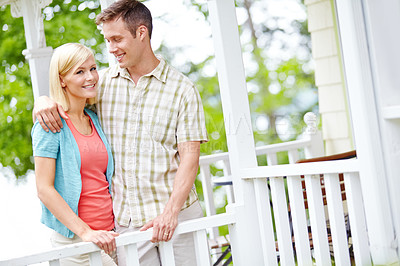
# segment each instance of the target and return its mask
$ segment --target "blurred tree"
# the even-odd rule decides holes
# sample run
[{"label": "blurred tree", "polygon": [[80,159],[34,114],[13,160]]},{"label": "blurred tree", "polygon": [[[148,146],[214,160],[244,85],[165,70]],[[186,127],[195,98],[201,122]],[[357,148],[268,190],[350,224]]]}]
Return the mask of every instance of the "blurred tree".
[{"label": "blurred tree", "polygon": [[[2,58],[0,76],[0,163],[13,169],[16,177],[23,177],[28,170],[33,168],[33,163],[30,132],[32,125],[33,96],[28,62],[21,53],[26,47],[23,22],[23,18],[12,18],[10,10],[10,5],[0,7],[0,58]],[[47,46],[56,47],[67,42],[80,42],[90,47],[95,51],[97,60],[101,65],[105,65],[107,53],[103,54],[105,47],[104,39],[94,22],[89,21],[94,19],[96,14],[100,12],[100,6],[98,1],[68,0],[53,0],[51,4],[43,10],[43,15]]]},{"label": "blurred tree", "polygon": [[54,48],[68,42],[79,42],[91,48],[95,52],[96,60],[100,67],[107,66],[108,63],[106,47],[103,36],[94,22],[95,17],[101,10],[99,1],[71,0],[53,0],[51,4],[43,10],[44,22],[47,45]]},{"label": "blurred tree", "polygon": [[[315,110],[317,106],[317,89],[314,83],[314,74],[311,68],[311,42],[307,27],[304,4],[296,1],[236,0],[240,36],[246,73],[247,87],[250,105],[253,132],[257,146],[291,140],[301,134],[305,123],[301,120],[306,112]],[[198,65],[187,61],[186,73],[195,81],[203,98],[211,141],[202,146],[202,152],[209,153],[227,150],[224,123],[219,95],[219,89],[215,70],[215,75],[204,75],[202,70],[211,66],[215,68],[214,57],[211,55]],[[273,15],[273,5],[283,5],[295,7],[304,13],[304,17],[289,16],[280,14]],[[203,15],[205,21],[208,21],[208,10],[205,1],[185,0],[186,6],[195,6]]]},{"label": "blurred tree", "polygon": [[[252,121],[256,144],[261,145],[289,140],[297,137],[301,132],[303,114],[315,108],[317,100],[311,66],[310,41],[305,18],[286,18],[282,16],[270,14],[268,3],[277,1],[255,0],[238,0],[236,3],[243,51]],[[33,101],[28,64],[21,52],[26,46],[22,18],[11,18],[9,6],[0,7],[0,54],[2,61],[0,76],[0,152],[0,163],[4,166],[11,166],[17,177],[22,176],[29,169],[33,168],[30,140],[31,116]],[[101,66],[107,66],[107,54],[103,36],[92,21],[100,11],[99,1],[71,0],[53,0],[51,4],[43,10],[44,23],[47,46],[56,47],[67,42],[80,42],[92,48],[96,54],[96,59]],[[200,64],[187,61],[180,66],[173,62],[177,55],[185,53],[185,47],[169,47],[161,43],[156,52],[161,54],[176,67],[189,76],[196,84],[202,97],[210,141],[201,148],[202,154],[210,154],[216,152],[227,151],[226,138],[218,81],[216,73],[214,55],[209,55]],[[197,9],[207,24],[208,11],[205,1],[183,0],[188,7]],[[219,175],[219,169],[214,169],[213,174]]]},{"label": "blurred tree", "polygon": [[[295,139],[301,134],[304,127],[303,117],[306,112],[314,111],[318,108],[317,89],[315,85],[311,54],[311,40],[308,31],[304,4],[297,1],[236,0],[240,36],[246,73],[247,87],[252,121],[250,122],[253,130],[256,146],[281,142]],[[185,73],[194,80],[202,96],[210,142],[202,145],[201,150],[204,155],[223,151],[227,151],[225,128],[219,91],[219,87],[213,54],[200,63],[186,62]],[[297,7],[296,13],[304,12],[304,17],[287,16],[288,11],[283,14],[272,14],[274,10],[273,5],[284,5]],[[204,20],[208,21],[208,15],[207,2],[195,0],[184,0],[188,7],[196,7],[203,15]],[[217,176],[224,174],[216,164],[211,170],[212,175]],[[288,159],[286,154],[278,153],[278,163],[287,163]],[[226,201],[217,206],[217,213],[225,212]],[[258,165],[266,165],[266,156],[258,158]],[[215,193],[225,194],[223,188],[214,188]],[[224,234],[228,233],[226,227],[222,227],[219,233]],[[197,188],[201,188],[198,183]]]},{"label": "blurred tree", "polygon": [[14,171],[17,177],[25,174],[27,170],[32,168],[31,154],[32,155],[30,135],[30,129],[32,125],[32,120],[31,116],[33,100],[32,102],[33,95],[30,83],[29,68],[21,51],[26,48],[23,23],[22,18],[15,18],[11,17],[10,6],[0,7],[0,38],[1,42],[0,51],[0,58],[2,58],[0,76],[0,163],[4,166],[10,166]]}]

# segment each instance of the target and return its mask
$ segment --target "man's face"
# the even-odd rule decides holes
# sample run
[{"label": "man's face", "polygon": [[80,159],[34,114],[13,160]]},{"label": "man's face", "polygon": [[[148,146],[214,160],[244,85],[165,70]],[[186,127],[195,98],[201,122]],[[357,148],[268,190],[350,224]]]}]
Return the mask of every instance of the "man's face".
[{"label": "man's face", "polygon": [[121,68],[129,68],[134,67],[139,63],[139,59],[141,55],[142,51],[143,43],[141,43],[138,34],[135,39],[129,30],[126,29],[124,21],[120,19],[115,20],[103,23],[103,32],[105,38],[109,44],[109,52],[115,56]]}]

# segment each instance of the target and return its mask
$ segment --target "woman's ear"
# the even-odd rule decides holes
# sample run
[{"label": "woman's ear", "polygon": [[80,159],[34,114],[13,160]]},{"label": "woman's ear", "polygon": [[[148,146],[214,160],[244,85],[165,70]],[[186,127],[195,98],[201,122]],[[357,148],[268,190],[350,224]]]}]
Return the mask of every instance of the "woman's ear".
[{"label": "woman's ear", "polygon": [[65,88],[66,86],[66,85],[62,77],[63,76],[59,76],[61,86],[63,87],[61,88]]}]

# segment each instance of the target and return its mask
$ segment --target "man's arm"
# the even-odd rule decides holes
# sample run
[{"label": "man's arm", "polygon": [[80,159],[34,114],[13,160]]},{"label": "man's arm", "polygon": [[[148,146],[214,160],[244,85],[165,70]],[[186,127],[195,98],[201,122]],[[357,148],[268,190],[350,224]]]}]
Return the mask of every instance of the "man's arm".
[{"label": "man's arm", "polygon": [[176,227],[178,223],[178,216],[185,201],[186,201],[195,181],[198,169],[200,152],[200,141],[191,141],[178,144],[178,150],[180,158],[180,164],[178,168],[174,182],[172,193],[162,214],[146,224],[141,228],[141,232],[153,227],[153,233],[152,242],[168,241],[171,239]]},{"label": "man's arm", "polygon": [[41,96],[36,100],[35,100],[33,112],[33,121],[38,120],[43,129],[47,132],[50,130],[55,133],[55,132],[59,132],[62,127],[62,122],[60,116],[67,120],[68,118],[62,106],[47,96]]}]

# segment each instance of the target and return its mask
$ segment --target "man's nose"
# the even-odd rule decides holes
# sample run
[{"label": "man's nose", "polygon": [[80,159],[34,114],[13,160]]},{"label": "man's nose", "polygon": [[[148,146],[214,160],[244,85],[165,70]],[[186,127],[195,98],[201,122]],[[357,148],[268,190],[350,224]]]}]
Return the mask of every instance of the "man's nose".
[{"label": "man's nose", "polygon": [[113,53],[116,52],[117,48],[116,50],[116,45],[111,42],[108,44],[108,47],[109,53]]}]

